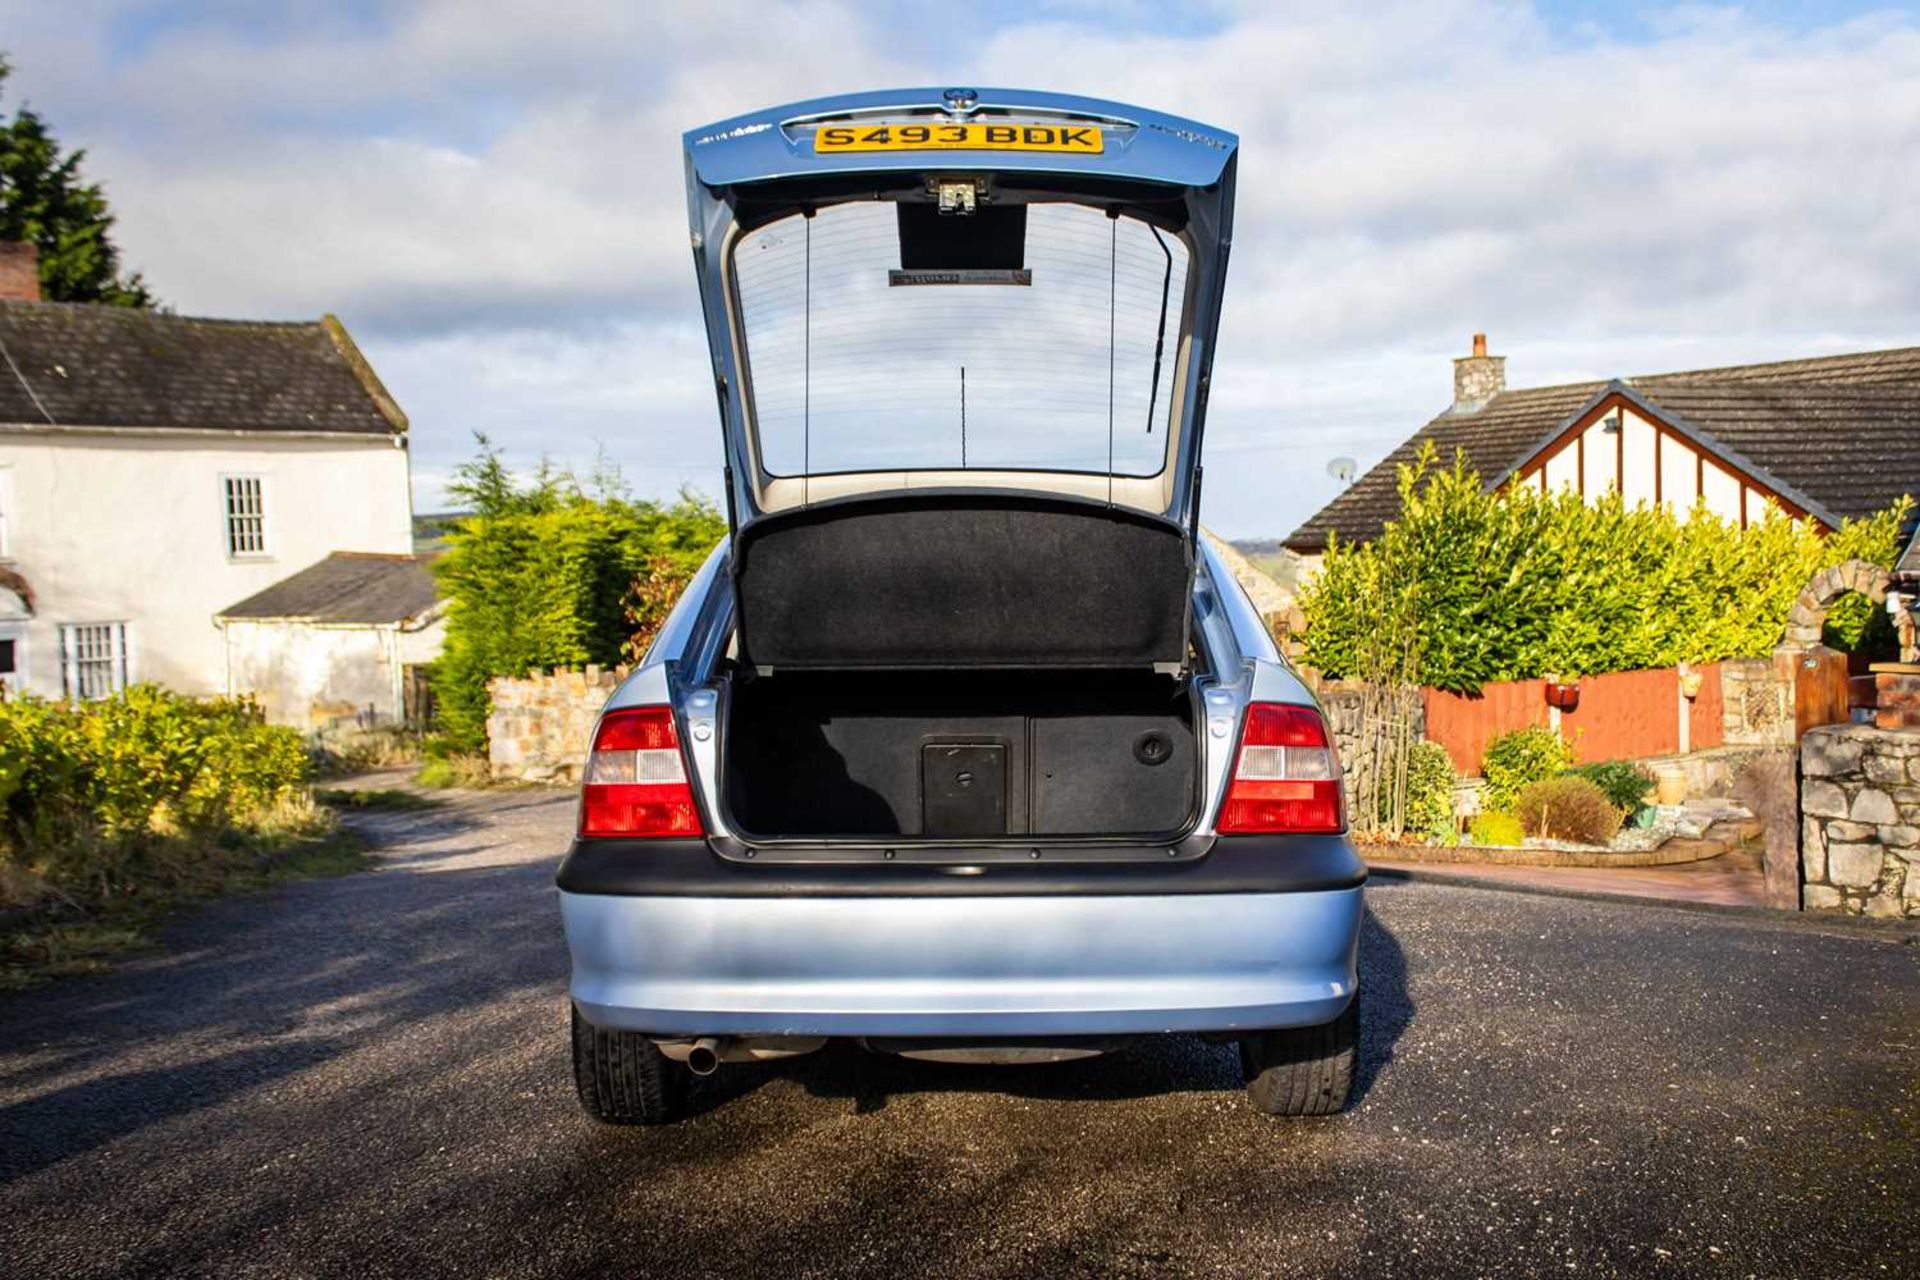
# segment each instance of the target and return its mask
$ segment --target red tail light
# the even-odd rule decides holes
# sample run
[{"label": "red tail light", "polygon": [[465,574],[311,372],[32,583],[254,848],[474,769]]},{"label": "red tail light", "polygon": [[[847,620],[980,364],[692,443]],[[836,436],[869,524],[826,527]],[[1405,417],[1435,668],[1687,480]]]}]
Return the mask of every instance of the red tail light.
[{"label": "red tail light", "polygon": [[1323,717],[1314,707],[1283,704],[1254,704],[1248,709],[1244,734],[1218,829],[1223,834],[1342,831],[1345,825],[1342,772]]},{"label": "red tail light", "polygon": [[696,836],[703,832],[669,708],[663,706],[609,711],[601,718],[583,776],[579,831],[581,836],[657,837]]}]

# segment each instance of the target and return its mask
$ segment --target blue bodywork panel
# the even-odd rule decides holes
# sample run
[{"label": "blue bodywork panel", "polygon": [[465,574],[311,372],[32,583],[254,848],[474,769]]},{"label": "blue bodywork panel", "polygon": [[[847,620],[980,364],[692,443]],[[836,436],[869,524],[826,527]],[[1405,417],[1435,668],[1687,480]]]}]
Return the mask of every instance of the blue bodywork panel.
[{"label": "blue bodywork panel", "polygon": [[[757,111],[689,131],[683,137],[693,177],[710,188],[830,173],[975,169],[1016,172],[1072,173],[1195,188],[1210,187],[1223,179],[1238,147],[1236,135],[1194,121],[1105,100],[1022,90],[974,89],[975,105],[967,111],[948,111],[941,89],[898,89],[820,98]],[[1106,149],[1098,155],[1008,151],[874,152],[814,155],[811,130],[818,124],[871,118],[894,119],[921,113],[958,121],[989,119],[1003,113],[1012,117],[1096,122],[1106,127]]]},{"label": "blue bodywork panel", "polygon": [[[762,466],[751,430],[752,397],[739,353],[728,248],[747,220],[772,208],[900,197],[918,174],[946,178],[971,174],[1017,176],[1022,192],[1052,194],[1081,203],[1176,221],[1192,264],[1179,341],[1186,354],[1176,386],[1178,448],[1166,463],[1173,471],[1157,514],[1188,528],[1197,520],[1201,437],[1230,239],[1238,139],[1229,132],[1183,118],[1103,100],[1032,91],[1001,89],[900,89],[821,98],[753,112],[689,131],[684,137],[692,242],[727,450],[729,513],[738,529],[762,515],[760,497],[772,476]],[[815,129],[836,124],[988,123],[992,122],[1098,126],[1104,146],[1099,153],[984,149],[959,149],[815,153]]]}]

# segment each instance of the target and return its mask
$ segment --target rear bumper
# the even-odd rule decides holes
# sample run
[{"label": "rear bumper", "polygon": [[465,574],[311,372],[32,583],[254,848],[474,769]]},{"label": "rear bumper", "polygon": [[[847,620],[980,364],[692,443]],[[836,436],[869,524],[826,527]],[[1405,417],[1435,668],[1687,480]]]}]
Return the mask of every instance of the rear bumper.
[{"label": "rear bumper", "polygon": [[665,1035],[740,1034],[939,1036],[1085,1035],[1258,1029],[1325,1023],[1341,1013],[1354,993],[1363,892],[1356,886],[1307,892],[865,897],[643,896],[561,891],[560,899],[573,965],[571,996],[585,1018],[596,1025]]}]

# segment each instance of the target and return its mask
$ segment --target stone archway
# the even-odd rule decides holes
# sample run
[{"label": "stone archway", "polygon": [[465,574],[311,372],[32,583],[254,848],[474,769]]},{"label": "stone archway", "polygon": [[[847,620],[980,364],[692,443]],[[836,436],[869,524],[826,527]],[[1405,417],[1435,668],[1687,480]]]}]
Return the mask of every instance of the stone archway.
[{"label": "stone archway", "polygon": [[1827,613],[1833,604],[1850,592],[1860,592],[1876,605],[1882,604],[1891,586],[1891,576],[1888,570],[1866,561],[1853,559],[1823,570],[1814,576],[1799,594],[1789,614],[1783,646],[1790,649],[1810,649],[1821,645]]}]

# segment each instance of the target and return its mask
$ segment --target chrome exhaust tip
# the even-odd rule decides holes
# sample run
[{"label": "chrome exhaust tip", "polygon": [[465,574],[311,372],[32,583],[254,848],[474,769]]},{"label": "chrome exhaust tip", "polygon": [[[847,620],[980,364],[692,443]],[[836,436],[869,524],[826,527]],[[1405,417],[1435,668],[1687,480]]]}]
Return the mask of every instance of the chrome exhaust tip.
[{"label": "chrome exhaust tip", "polygon": [[702,1077],[710,1076],[716,1071],[720,1062],[719,1041],[713,1037],[703,1037],[692,1044],[686,1052],[685,1063],[694,1075]]},{"label": "chrome exhaust tip", "polygon": [[745,1063],[781,1059],[817,1051],[827,1043],[825,1036],[753,1036],[721,1035],[692,1038],[656,1038],[652,1042],[662,1054],[672,1061],[686,1064],[695,1075],[704,1076],[712,1074],[721,1063]]}]

